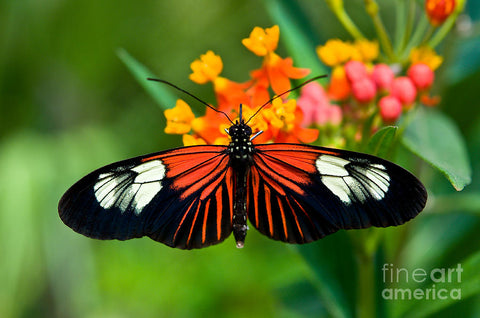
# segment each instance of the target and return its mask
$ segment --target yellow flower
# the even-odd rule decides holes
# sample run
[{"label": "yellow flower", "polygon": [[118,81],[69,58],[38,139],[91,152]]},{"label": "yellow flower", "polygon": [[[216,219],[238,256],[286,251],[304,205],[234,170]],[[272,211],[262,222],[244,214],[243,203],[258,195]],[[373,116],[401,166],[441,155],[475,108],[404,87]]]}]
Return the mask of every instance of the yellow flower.
[{"label": "yellow flower", "polygon": [[422,46],[424,47],[413,48],[410,53],[409,59],[410,59],[412,65],[418,63],[423,63],[429,66],[432,70],[436,70],[440,66],[443,61],[442,57],[436,54],[436,52],[431,48],[427,46]]},{"label": "yellow flower", "polygon": [[259,27],[255,27],[251,33],[249,37],[242,40],[242,44],[248,49],[258,56],[264,56],[273,51],[277,48],[279,37],[279,28],[276,24],[273,27],[264,29]]},{"label": "yellow flower", "polygon": [[227,137],[220,137],[216,138],[213,144],[216,145],[228,145],[230,141],[231,140]]},{"label": "yellow flower", "polygon": [[370,41],[366,39],[361,39],[356,41],[355,41],[354,45],[353,45],[355,53],[353,53],[352,59],[361,61],[365,63],[367,63],[371,62],[377,58],[379,54],[379,45],[377,41]]},{"label": "yellow flower", "polygon": [[193,72],[189,77],[192,81],[198,84],[204,84],[210,81],[214,81],[218,76],[221,72],[223,68],[223,63],[219,55],[215,55],[213,51],[209,50],[207,53],[200,56],[200,59],[196,59],[190,66]]},{"label": "yellow flower", "polygon": [[319,57],[325,65],[333,67],[342,64],[346,62],[351,58],[353,49],[352,45],[346,42],[344,42],[338,39],[333,39],[327,41],[325,45],[321,46],[318,46],[316,50]]},{"label": "yellow flower", "polygon": [[188,104],[186,104],[182,99],[178,99],[174,108],[165,110],[164,114],[167,120],[167,125],[165,128],[165,133],[170,134],[183,134],[188,133],[191,129],[191,123],[195,117]]},{"label": "yellow flower", "polygon": [[274,127],[280,129],[284,131],[290,131],[294,128],[295,120],[296,100],[292,99],[288,100],[284,103],[280,98],[276,98],[278,99],[273,100],[271,107],[263,111],[263,115],[270,123]]},{"label": "yellow flower", "polygon": [[188,134],[184,134],[182,137],[183,142],[184,146],[204,145],[206,145],[207,144],[205,140],[199,137],[200,138],[197,138],[193,136]]}]

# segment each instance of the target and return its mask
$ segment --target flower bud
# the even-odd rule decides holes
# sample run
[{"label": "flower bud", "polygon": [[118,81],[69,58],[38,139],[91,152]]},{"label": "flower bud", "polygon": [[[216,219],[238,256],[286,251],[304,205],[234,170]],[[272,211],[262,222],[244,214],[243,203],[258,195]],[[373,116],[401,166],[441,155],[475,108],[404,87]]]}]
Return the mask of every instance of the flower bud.
[{"label": "flower bud", "polygon": [[450,15],[454,11],[456,4],[455,0],[425,0],[425,10],[428,18],[430,22],[433,26],[438,26],[442,24]]},{"label": "flower bud", "polygon": [[386,91],[390,90],[391,85],[395,76],[393,71],[392,70],[388,65],[384,64],[376,64],[373,69],[371,76],[372,79],[376,85],[379,90]]},{"label": "flower bud", "polygon": [[353,60],[348,62],[345,65],[345,69],[346,75],[348,79],[350,82],[354,82],[365,77],[367,77],[367,69],[364,63],[357,61]]},{"label": "flower bud", "polygon": [[434,73],[430,67],[423,63],[418,63],[413,65],[408,69],[407,74],[409,78],[410,78],[417,89],[422,90],[428,89],[432,84],[434,80]]},{"label": "flower bud", "polygon": [[389,96],[385,96],[380,99],[378,105],[380,109],[380,114],[384,122],[395,122],[400,116],[402,112],[402,105],[400,101],[397,97],[390,95]]},{"label": "flower bud", "polygon": [[375,83],[371,79],[367,77],[360,78],[362,79],[357,80],[352,83],[352,94],[355,99],[361,103],[367,103],[371,101],[375,98],[376,94],[376,88]]},{"label": "flower bud", "polygon": [[392,83],[391,90],[391,95],[397,97],[400,102],[404,105],[409,105],[413,103],[416,99],[417,91],[411,79],[405,76],[400,76],[402,77],[395,78]]},{"label": "flower bud", "polygon": [[297,100],[297,105],[302,109],[303,117],[302,126],[306,127],[312,124],[323,125],[329,124],[336,125],[340,124],[342,117],[341,107],[331,104],[326,92],[322,86],[315,82],[306,84],[301,92],[300,96]]}]

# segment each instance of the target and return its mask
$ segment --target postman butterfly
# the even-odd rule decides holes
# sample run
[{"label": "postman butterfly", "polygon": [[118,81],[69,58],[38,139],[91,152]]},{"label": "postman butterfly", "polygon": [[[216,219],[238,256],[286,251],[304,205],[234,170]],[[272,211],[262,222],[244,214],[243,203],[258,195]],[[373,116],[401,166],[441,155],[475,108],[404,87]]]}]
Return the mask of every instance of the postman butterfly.
[{"label": "postman butterfly", "polygon": [[[260,132],[254,135],[248,123],[255,114],[245,121],[240,104],[238,121],[233,122],[224,114],[232,124],[226,131],[230,138],[229,145],[207,145],[182,147],[145,155],[113,163],[93,171],[69,188],[59,202],[59,215],[63,222],[75,231],[90,238],[126,240],[146,236],[172,247],[187,249],[201,248],[222,242],[233,233],[238,248],[243,248],[248,228],[247,221],[264,235],[283,242],[301,244],[318,240],[341,229],[361,229],[373,226],[384,227],[401,225],[414,217],[424,209],[428,195],[421,182],[408,171],[393,163],[371,155],[349,151],[302,144],[274,143],[254,145],[253,140]],[[165,80],[151,79],[171,86],[189,95],[212,109],[217,110],[193,95]],[[316,77],[273,98],[258,109],[256,113],[273,100],[320,77]]]}]

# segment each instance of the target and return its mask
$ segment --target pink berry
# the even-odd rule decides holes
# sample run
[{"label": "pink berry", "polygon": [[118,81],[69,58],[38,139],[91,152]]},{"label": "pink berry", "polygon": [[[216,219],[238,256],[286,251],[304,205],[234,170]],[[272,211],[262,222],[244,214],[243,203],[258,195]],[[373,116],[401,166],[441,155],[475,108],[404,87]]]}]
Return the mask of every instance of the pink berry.
[{"label": "pink berry", "polygon": [[380,99],[379,102],[380,114],[382,118],[385,122],[395,122],[400,116],[402,112],[402,105],[400,101],[397,97],[390,95],[389,96],[385,96]]},{"label": "pink berry", "polygon": [[391,95],[392,95],[398,98],[400,102],[404,105],[409,105],[413,103],[416,99],[417,91],[411,79],[405,76],[401,76],[394,79],[392,83],[391,90]]},{"label": "pink berry", "polygon": [[353,60],[348,62],[347,62],[344,67],[345,69],[346,75],[348,79],[350,82],[354,82],[361,79],[365,77],[367,77],[367,69],[366,67],[363,63],[358,61]]},{"label": "pink berry", "polygon": [[394,73],[390,67],[388,65],[384,64],[376,64],[373,69],[371,76],[376,85],[379,90],[389,90],[393,81],[394,77]]},{"label": "pink berry", "polygon": [[357,80],[352,83],[352,94],[355,99],[361,103],[366,103],[371,101],[375,98],[376,94],[376,88],[375,83],[371,79],[367,77],[364,77],[358,80]]},{"label": "pink berry", "polygon": [[417,88],[420,90],[428,89],[432,84],[434,80],[434,73],[432,69],[427,65],[422,63],[418,63],[411,66],[408,71],[407,74]]}]

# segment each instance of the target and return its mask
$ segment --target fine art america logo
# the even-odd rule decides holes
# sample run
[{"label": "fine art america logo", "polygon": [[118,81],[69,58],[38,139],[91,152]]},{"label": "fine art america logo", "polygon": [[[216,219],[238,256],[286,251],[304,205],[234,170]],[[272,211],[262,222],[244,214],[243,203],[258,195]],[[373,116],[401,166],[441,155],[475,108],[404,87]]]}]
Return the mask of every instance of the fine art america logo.
[{"label": "fine art america logo", "polygon": [[[460,264],[452,268],[435,268],[427,270],[422,268],[417,268],[411,269],[396,267],[392,264],[384,264],[382,268],[383,284],[391,287],[382,289],[382,298],[389,300],[400,300],[423,299],[428,300],[461,299],[461,288],[454,288],[461,282],[461,276],[463,269]],[[423,287],[411,288],[412,284],[416,284]],[[407,286],[404,288],[399,288],[398,285]],[[441,288],[435,285],[436,284],[441,284]],[[448,288],[450,283],[452,288]]]}]

